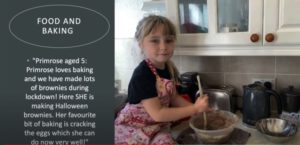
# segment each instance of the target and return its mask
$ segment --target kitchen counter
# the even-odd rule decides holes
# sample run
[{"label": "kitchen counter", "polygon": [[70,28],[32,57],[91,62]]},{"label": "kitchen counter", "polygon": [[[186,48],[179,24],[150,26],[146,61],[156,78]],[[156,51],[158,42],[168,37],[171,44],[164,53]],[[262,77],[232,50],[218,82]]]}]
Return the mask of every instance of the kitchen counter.
[{"label": "kitchen counter", "polygon": [[[255,144],[273,145],[275,145],[279,143],[275,143],[271,142],[267,139],[258,131],[254,128],[252,128],[245,126],[242,122],[241,120],[239,124],[237,127],[241,129],[250,133],[251,133],[251,135],[246,144],[248,145]],[[287,142],[281,143],[281,144],[298,145],[300,144],[300,135],[299,131],[298,131],[295,137],[294,137],[290,140]]]},{"label": "kitchen counter", "polygon": [[[250,133],[251,133],[251,135],[248,140],[246,144],[247,145],[257,144],[270,145],[278,145],[278,143],[273,143],[268,140],[259,132],[254,128],[251,128],[244,125],[240,119],[238,126],[237,124],[237,128],[241,129]],[[182,131],[189,127],[188,121],[183,121],[178,125],[172,128],[171,131],[174,138],[177,138],[181,131]],[[299,129],[295,137],[290,140],[290,141],[282,143],[282,144],[295,145],[299,145],[300,143],[300,132]]]}]

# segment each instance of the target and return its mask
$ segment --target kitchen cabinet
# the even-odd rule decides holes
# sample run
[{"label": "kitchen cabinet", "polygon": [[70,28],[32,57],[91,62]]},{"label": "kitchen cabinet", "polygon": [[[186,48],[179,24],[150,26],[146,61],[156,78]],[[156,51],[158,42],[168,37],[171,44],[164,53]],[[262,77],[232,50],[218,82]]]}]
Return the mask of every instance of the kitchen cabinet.
[{"label": "kitchen cabinet", "polygon": [[167,15],[170,20],[175,24],[178,35],[178,47],[175,54],[184,55],[219,55],[223,56],[246,55],[281,56],[279,55],[290,56],[300,56],[300,19],[297,15],[300,11],[298,7],[300,4],[300,0],[166,0]]},{"label": "kitchen cabinet", "polygon": [[278,45],[276,44],[285,45],[294,44],[299,45],[300,43],[300,18],[298,15],[300,12],[299,5],[300,7],[300,1],[298,0],[265,0],[264,9],[264,26],[263,24],[264,33],[263,33],[266,38],[267,34],[272,34],[276,37],[275,38],[273,42],[270,42],[264,41],[264,45]]}]

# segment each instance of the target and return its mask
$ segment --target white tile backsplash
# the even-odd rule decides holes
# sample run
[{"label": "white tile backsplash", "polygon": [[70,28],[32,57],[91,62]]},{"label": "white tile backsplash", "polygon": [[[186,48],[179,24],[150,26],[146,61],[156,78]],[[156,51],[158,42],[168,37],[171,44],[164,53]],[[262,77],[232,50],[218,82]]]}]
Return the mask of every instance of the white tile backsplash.
[{"label": "white tile backsplash", "polygon": [[[275,61],[282,61],[282,58],[278,59],[277,57],[251,57],[247,58],[241,57],[218,57],[178,56],[173,56],[172,59],[181,74],[185,72],[192,71],[200,72],[202,79],[210,82],[205,82],[210,85],[223,83],[233,85],[236,89],[237,94],[242,97],[243,91],[242,86],[252,83],[252,78],[275,78],[275,84],[274,89],[279,90],[285,88],[289,85],[294,85],[296,89],[300,90],[300,74],[295,71],[291,74],[291,72],[282,72],[284,71],[277,72],[275,71],[276,65]],[[136,62],[127,68],[124,67],[121,69],[118,68],[116,73],[121,72],[122,76],[119,77],[123,80],[121,85],[127,85],[131,75],[123,74],[123,73],[131,71],[135,68]],[[295,64],[294,60],[299,59],[294,57],[288,58],[284,58],[284,63],[277,63],[277,65],[288,64]],[[289,67],[297,67],[294,65],[290,66],[284,66],[290,70],[297,70]],[[229,64],[227,62],[234,62],[235,63]],[[134,55],[130,57],[133,59]],[[266,65],[266,68],[262,67]]]},{"label": "white tile backsplash", "polygon": [[181,73],[193,71],[199,71],[200,69],[200,57],[194,56],[181,56],[180,59],[181,57],[180,61],[181,61],[180,63],[181,67],[180,65],[180,70],[179,70]]}]

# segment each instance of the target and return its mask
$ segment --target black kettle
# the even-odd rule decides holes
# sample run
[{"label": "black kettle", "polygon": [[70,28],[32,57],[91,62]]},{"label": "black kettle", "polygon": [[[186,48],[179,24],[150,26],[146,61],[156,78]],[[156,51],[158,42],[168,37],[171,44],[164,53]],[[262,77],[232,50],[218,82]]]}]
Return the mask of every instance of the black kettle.
[{"label": "black kettle", "polygon": [[281,114],[282,110],[282,103],[280,95],[275,91],[273,90],[270,82],[266,82],[263,84],[259,82],[255,82],[255,83],[244,86],[243,103],[243,122],[251,126],[254,126],[257,121],[264,118],[267,118],[271,116],[270,96],[274,96],[277,104],[278,114]]},{"label": "black kettle", "polygon": [[[177,89],[178,93],[183,94],[188,94],[189,99],[194,103],[196,99],[195,95],[198,90],[199,90],[197,80],[197,75],[201,75],[197,72],[186,72],[180,75],[180,77],[181,85],[177,87]],[[201,84],[203,84],[202,82]]]},{"label": "black kettle", "polygon": [[300,109],[300,92],[295,89],[294,86],[288,86],[288,88],[283,89],[282,94],[281,92],[283,106],[283,110],[287,112],[292,113],[292,112],[297,113]]}]

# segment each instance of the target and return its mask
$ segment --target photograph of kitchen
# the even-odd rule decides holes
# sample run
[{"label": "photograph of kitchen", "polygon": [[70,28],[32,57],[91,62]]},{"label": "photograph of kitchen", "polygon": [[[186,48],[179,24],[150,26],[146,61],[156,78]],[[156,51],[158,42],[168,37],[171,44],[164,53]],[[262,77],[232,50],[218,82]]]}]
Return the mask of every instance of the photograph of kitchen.
[{"label": "photograph of kitchen", "polygon": [[[194,104],[200,84],[204,94],[208,95],[210,107],[217,111],[213,113],[200,113],[191,117],[174,122],[170,129],[173,139],[179,144],[200,144],[213,143],[236,144],[296,144],[300,144],[300,135],[299,131],[300,117],[300,19],[296,14],[300,12],[297,6],[300,5],[300,1],[296,0],[115,0],[115,106],[116,115],[123,108],[128,96],[128,86],[134,70],[143,59],[139,46],[134,37],[138,22],[149,15],[157,15],[167,17],[175,26],[177,37],[176,45],[172,59],[179,72],[180,85],[177,86],[177,92]],[[216,126],[221,127],[210,130],[205,127]],[[211,133],[218,130],[218,135]]]}]

